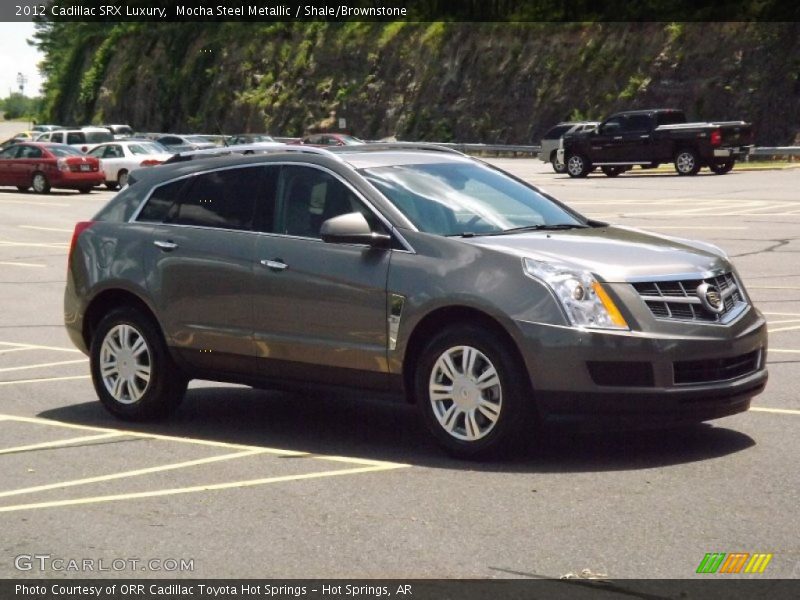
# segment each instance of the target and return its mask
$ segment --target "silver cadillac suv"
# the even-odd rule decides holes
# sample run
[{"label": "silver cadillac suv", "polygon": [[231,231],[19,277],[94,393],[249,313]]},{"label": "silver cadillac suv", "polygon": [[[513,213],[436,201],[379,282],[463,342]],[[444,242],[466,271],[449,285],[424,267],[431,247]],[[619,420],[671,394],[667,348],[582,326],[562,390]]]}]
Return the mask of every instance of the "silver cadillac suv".
[{"label": "silver cadillac suv", "polygon": [[185,161],[133,172],[129,184],[90,221],[77,224],[72,241],[65,298],[65,325],[76,346],[89,355],[94,386],[104,407],[122,419],[141,420],[164,416],[178,407],[190,378],[260,385],[301,387],[321,384],[396,392],[417,405],[428,428],[446,450],[461,457],[485,457],[533,435],[548,420],[579,420],[602,426],[666,425],[707,420],[744,411],[766,384],[766,321],[752,304],[736,270],[720,249],[705,243],[667,237],[587,219],[535,187],[485,163],[445,149],[375,144],[327,150],[304,147],[273,148],[257,154]]}]

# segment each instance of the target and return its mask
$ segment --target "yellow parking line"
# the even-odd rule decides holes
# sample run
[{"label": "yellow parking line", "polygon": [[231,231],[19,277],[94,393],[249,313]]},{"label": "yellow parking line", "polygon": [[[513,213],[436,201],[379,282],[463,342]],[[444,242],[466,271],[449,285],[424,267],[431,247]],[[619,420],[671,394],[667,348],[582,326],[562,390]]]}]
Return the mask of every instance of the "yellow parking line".
[{"label": "yellow parking line", "polygon": [[783,409],[763,407],[751,407],[750,409],[751,411],[766,412],[780,414],[787,414],[800,415],[800,410],[787,409]]},{"label": "yellow parking line", "polygon": [[43,382],[62,381],[69,380],[86,379],[90,377],[89,375],[81,375],[77,376],[58,377],[48,378],[43,378],[23,380],[0,381],[0,385],[10,385],[19,384],[36,383]]},{"label": "yellow parking line", "polygon": [[69,348],[59,347],[40,345],[21,343],[4,342],[0,341],[0,346],[9,346],[22,349],[35,349],[48,350],[68,352],[75,352],[80,353],[80,350],[73,348]]},{"label": "yellow parking line", "polygon": [[330,455],[312,454],[302,451],[288,450],[269,447],[248,445],[195,438],[157,434],[128,430],[80,425],[36,417],[28,417],[5,414],[0,414],[0,418],[19,422],[89,431],[100,432],[167,441],[239,450],[262,452],[284,456],[306,457],[313,459],[343,462],[378,467],[406,467],[411,465],[393,462]]},{"label": "yellow parking line", "polygon": [[795,323],[800,322],[800,318],[796,319],[792,319],[774,320],[770,320],[769,319],[768,324],[773,325],[789,323]]},{"label": "yellow parking line", "polygon": [[307,480],[311,479],[381,471],[406,467],[410,465],[391,464],[393,465],[359,467],[348,469],[310,473],[306,474],[271,477],[233,482],[142,492],[110,495],[46,502],[25,504],[0,507],[0,512],[7,512],[43,508],[47,508],[136,499],[145,498],[161,497],[171,495],[241,488],[283,482]]},{"label": "yellow parking line", "polygon": [[19,228],[25,229],[45,231],[71,233],[74,231],[70,229],[54,228],[35,226],[23,225],[19,225]]},{"label": "yellow parking line", "polygon": [[788,331],[800,330],[800,325],[795,326],[785,327],[780,328],[768,329],[768,333],[774,333]]},{"label": "yellow parking line", "polygon": [[29,205],[38,205],[51,207],[55,206],[64,207],[68,207],[72,205],[65,203],[58,203],[26,201],[4,199],[0,199],[0,203],[20,204]]},{"label": "yellow parking line", "polygon": [[45,268],[46,266],[45,264],[33,263],[18,262],[8,261],[0,261],[0,265],[9,266],[13,266],[35,268]]},{"label": "yellow parking line", "polygon": [[24,347],[14,347],[16,348],[4,349],[0,349],[0,354],[12,353],[13,352],[26,351],[33,350],[36,348]]},{"label": "yellow parking line", "polygon": [[76,480],[66,481],[3,492],[0,492],[0,497],[4,497],[70,487],[113,480],[178,469],[256,455],[262,453],[254,450],[249,450],[230,454],[222,455],[152,467],[139,469]]},{"label": "yellow parking line", "polygon": [[41,363],[37,364],[14,367],[0,368],[0,372],[4,372],[22,370],[33,369],[45,367],[55,366],[80,363],[87,362],[89,358],[84,358],[82,359],[45,363]]},{"label": "yellow parking line", "polygon": [[83,430],[114,433],[152,439],[185,443],[230,449],[263,451],[268,453],[289,456],[307,456],[310,454],[305,452],[239,444],[192,438],[155,434],[144,432],[72,424],[53,420],[33,417],[24,417],[12,415],[5,415],[7,419],[21,422]]},{"label": "yellow parking line", "polygon": [[771,312],[763,311],[761,312],[765,315],[787,316],[796,316],[800,317],[800,313],[786,312]]},{"label": "yellow parking line", "polygon": [[116,437],[120,437],[125,434],[115,433],[117,432],[89,436],[85,436],[35,444],[0,449],[0,455],[4,454],[8,454],[40,449],[51,448],[76,444],[84,442],[94,441]]},{"label": "yellow parking line", "polygon": [[766,289],[787,290],[800,290],[800,286],[768,286],[752,285],[748,285],[747,288],[750,289]]},{"label": "yellow parking line", "polygon": [[769,348],[768,352],[771,353],[800,353],[800,350],[786,349]]}]

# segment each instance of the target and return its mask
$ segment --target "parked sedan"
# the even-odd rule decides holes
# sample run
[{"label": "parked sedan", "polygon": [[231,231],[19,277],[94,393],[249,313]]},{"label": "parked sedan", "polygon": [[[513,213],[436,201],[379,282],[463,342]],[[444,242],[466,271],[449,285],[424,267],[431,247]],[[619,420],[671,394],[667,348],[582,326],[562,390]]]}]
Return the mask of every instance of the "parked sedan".
[{"label": "parked sedan", "polygon": [[544,162],[550,163],[556,173],[566,173],[566,166],[563,162],[559,162],[557,158],[557,152],[562,136],[573,132],[588,131],[597,127],[600,122],[594,121],[582,121],[578,122],[562,122],[553,127],[545,133],[541,141],[539,159]]},{"label": "parked sedan", "polygon": [[52,187],[78,190],[82,193],[89,193],[92,188],[105,180],[105,176],[100,167],[100,162],[97,158],[87,156],[73,147],[61,144],[31,142],[18,144],[7,148],[0,152],[0,186],[15,186],[21,191],[26,191],[31,188],[37,193],[48,193]]},{"label": "parked sedan", "polygon": [[166,147],[170,152],[175,153],[191,150],[197,150],[217,147],[218,145],[199,135],[173,135],[171,134],[160,137],[155,140],[160,144]]},{"label": "parked sedan", "polygon": [[264,134],[236,134],[238,135],[231,136],[228,142],[231,145],[262,143],[277,143],[275,139],[272,136]]},{"label": "parked sedan", "polygon": [[530,184],[460,153],[389,145],[326,149],[286,146],[250,156],[235,154],[144,169],[90,221],[77,223],[70,250],[64,309],[66,328],[75,345],[89,355],[94,388],[105,407],[119,418],[134,420],[162,417],[177,408],[192,378],[284,387],[330,384],[400,393],[417,406],[425,425],[449,452],[464,457],[486,456],[537,436],[541,420],[582,420],[616,426],[639,422],[664,426],[709,420],[745,411],[766,383],[767,332],[765,319],[751,301],[730,259],[717,246],[616,226],[586,218]]},{"label": "parked sedan", "polygon": [[160,164],[169,159],[173,154],[160,144],[149,141],[118,141],[98,145],[91,149],[88,154],[101,160],[106,179],[105,184],[107,188],[113,190],[126,185],[130,171],[138,168]]}]

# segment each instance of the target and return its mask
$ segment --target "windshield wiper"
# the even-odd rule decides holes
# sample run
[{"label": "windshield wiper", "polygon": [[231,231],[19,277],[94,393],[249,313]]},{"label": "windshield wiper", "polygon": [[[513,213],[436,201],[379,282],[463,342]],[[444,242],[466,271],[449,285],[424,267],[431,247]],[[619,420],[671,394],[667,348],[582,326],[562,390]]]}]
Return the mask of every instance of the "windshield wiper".
[{"label": "windshield wiper", "polygon": [[530,231],[552,231],[589,228],[591,226],[579,223],[569,224],[563,224],[540,224],[517,227],[498,231],[482,232],[462,232],[448,235],[447,237],[464,237],[487,236],[493,236],[509,234]]}]

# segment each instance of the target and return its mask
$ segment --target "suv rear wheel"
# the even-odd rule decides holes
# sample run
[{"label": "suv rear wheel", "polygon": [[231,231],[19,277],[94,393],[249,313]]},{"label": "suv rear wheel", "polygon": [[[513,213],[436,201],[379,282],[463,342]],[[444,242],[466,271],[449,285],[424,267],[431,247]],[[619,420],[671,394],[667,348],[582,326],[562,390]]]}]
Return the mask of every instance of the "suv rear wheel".
[{"label": "suv rear wheel", "polygon": [[90,355],[92,380],[97,394],[106,409],[119,418],[137,421],[148,420],[166,416],[178,407],[186,391],[187,380],[172,360],[157,328],[150,319],[134,308],[124,307],[112,311],[102,319],[92,340]]},{"label": "suv rear wheel", "polygon": [[566,162],[566,170],[570,177],[577,178],[586,177],[592,169],[590,164],[584,156],[580,154],[574,154],[567,157]]},{"label": "suv rear wheel", "polygon": [[532,418],[530,386],[526,385],[527,374],[503,340],[492,332],[468,326],[447,328],[432,339],[422,352],[416,369],[415,388],[418,407],[427,426],[442,447],[452,455],[461,458],[480,459],[494,456],[511,448],[520,438],[522,431],[535,425]]}]

